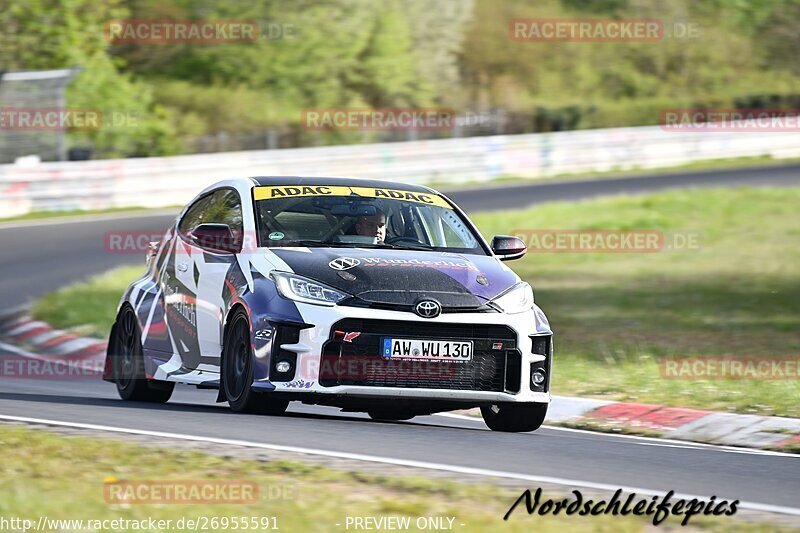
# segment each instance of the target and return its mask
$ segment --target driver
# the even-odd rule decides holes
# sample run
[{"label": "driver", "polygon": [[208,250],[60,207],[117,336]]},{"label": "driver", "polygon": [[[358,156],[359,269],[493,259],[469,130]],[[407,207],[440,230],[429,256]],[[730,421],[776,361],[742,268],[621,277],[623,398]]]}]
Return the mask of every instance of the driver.
[{"label": "driver", "polygon": [[359,218],[355,225],[356,234],[363,236],[375,237],[378,242],[383,242],[386,235],[386,216],[379,208],[373,216],[363,216]]}]

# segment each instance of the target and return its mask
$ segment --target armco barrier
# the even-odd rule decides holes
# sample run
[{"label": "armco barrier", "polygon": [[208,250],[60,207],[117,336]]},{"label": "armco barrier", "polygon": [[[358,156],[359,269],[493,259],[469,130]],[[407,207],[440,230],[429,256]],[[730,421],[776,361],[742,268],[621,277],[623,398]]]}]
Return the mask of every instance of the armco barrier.
[{"label": "armco barrier", "polygon": [[40,210],[93,209],[136,206],[158,207],[183,204],[204,186],[224,178],[259,175],[347,176],[397,180],[411,183],[485,181],[505,176],[548,177],[566,173],[638,168],[649,169],[712,159],[769,155],[776,158],[800,157],[800,132],[748,132],[666,131],[659,126],[647,127],[573,131],[538,134],[477,137],[376,144],[203,154],[185,156],[8,165],[0,165],[0,216],[12,216]]}]

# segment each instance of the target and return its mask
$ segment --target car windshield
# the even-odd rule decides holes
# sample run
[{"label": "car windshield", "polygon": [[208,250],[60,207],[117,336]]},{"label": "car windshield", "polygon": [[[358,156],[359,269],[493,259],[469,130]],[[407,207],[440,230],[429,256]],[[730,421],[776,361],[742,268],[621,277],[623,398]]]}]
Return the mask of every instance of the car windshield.
[{"label": "car windshield", "polygon": [[471,227],[445,198],[432,193],[365,187],[323,186],[263,186],[254,188],[254,202],[259,232],[259,245],[265,247],[303,246],[308,247],[379,247],[443,251],[487,255]]}]

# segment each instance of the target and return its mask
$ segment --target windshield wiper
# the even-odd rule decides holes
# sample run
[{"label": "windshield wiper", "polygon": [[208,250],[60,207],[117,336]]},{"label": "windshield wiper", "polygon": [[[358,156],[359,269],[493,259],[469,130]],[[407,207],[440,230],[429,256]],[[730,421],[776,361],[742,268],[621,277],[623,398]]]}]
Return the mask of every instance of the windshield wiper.
[{"label": "windshield wiper", "polygon": [[421,243],[419,244],[407,244],[383,243],[379,243],[385,247],[396,249],[422,250],[432,250],[433,247]]},{"label": "windshield wiper", "polygon": [[[351,244],[355,247],[360,248],[381,248],[398,249],[421,250],[432,250],[433,248],[427,245],[421,243],[419,244],[414,244],[402,245],[394,243],[388,243],[381,241],[375,243],[343,243],[345,244]],[[336,243],[339,244],[344,244],[342,243]]]}]

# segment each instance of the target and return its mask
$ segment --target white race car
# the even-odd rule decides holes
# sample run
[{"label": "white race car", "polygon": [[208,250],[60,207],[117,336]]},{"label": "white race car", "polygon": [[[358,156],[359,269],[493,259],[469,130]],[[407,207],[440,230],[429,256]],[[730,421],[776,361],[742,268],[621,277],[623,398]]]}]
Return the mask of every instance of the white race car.
[{"label": "white race car", "polygon": [[360,179],[277,177],[224,180],[202,191],[180,214],[160,242],[151,242],[145,275],[130,285],[123,296],[110,337],[104,379],[115,383],[122,399],[165,403],[177,382],[218,390],[218,401],[227,401],[234,411],[282,414],[290,401],[339,407],[347,411],[365,411],[374,419],[401,420],[442,411],[480,407],[486,424],[495,431],[532,431],[542,425],[550,399],[549,388],[553,352],[552,332],[545,314],[535,305],[532,288],[500,261],[520,258],[526,250],[522,240],[498,235],[489,246],[463,212],[442,194],[426,187]]}]

